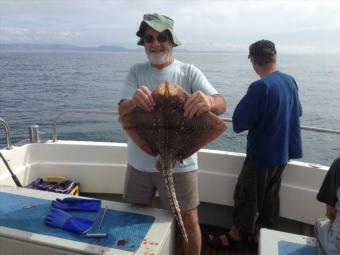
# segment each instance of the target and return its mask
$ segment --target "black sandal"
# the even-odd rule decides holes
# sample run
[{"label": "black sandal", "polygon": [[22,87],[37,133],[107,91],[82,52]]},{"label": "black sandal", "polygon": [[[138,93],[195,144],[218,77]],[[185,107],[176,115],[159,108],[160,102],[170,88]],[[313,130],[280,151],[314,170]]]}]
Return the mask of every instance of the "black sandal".
[{"label": "black sandal", "polygon": [[[234,250],[239,250],[242,246],[242,241],[240,240],[235,240],[230,236],[229,232],[224,233],[226,234],[208,234],[207,238],[206,239],[206,244],[211,247],[215,249],[219,249],[223,250],[227,249]],[[230,245],[225,245],[221,239],[221,236],[225,236],[228,241],[228,244]],[[212,239],[211,237],[212,235]]]}]

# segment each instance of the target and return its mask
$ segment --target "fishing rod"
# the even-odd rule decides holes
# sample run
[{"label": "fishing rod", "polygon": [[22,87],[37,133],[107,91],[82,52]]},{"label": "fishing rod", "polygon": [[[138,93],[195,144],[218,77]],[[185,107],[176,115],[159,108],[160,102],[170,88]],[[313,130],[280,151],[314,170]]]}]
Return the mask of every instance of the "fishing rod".
[{"label": "fishing rod", "polygon": [[15,174],[14,174],[9,165],[7,161],[4,157],[0,151],[0,156],[4,163],[11,175],[11,176],[17,187],[22,187],[22,185]]}]

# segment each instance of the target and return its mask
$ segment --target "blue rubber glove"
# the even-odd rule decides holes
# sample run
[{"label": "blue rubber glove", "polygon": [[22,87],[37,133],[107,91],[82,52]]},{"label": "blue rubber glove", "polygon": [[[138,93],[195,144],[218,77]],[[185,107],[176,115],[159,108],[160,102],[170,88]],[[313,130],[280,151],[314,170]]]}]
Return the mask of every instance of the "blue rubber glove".
[{"label": "blue rubber glove", "polygon": [[73,216],[68,213],[61,210],[60,209],[52,208],[49,214],[46,216],[45,221],[46,224],[53,227],[56,227],[71,231],[80,234],[84,234],[88,232],[92,227],[94,225],[94,221],[88,219],[76,217]]},{"label": "blue rubber glove", "polygon": [[99,211],[101,207],[101,200],[95,199],[83,199],[71,197],[67,197],[69,198],[59,199],[57,197],[56,201],[52,201],[52,207],[53,207],[66,211]]}]

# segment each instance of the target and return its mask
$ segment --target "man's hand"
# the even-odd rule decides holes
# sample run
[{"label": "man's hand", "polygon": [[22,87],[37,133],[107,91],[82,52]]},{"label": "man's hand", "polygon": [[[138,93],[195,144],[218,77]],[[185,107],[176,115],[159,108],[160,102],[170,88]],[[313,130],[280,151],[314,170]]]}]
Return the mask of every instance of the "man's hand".
[{"label": "man's hand", "polygon": [[148,112],[152,111],[155,105],[151,92],[148,87],[147,87],[143,85],[136,90],[132,98],[132,102],[133,102],[135,106],[137,106],[141,108],[145,111],[149,111]]},{"label": "man's hand", "polygon": [[197,91],[190,96],[186,102],[184,106],[184,116],[190,118],[195,117],[193,116],[198,116],[203,113],[211,110],[213,106],[213,100],[211,96],[207,95],[200,91]]},{"label": "man's hand", "polygon": [[326,217],[327,217],[332,221],[336,218],[336,214],[337,214],[336,208],[335,208],[331,206],[327,205],[326,208]]}]

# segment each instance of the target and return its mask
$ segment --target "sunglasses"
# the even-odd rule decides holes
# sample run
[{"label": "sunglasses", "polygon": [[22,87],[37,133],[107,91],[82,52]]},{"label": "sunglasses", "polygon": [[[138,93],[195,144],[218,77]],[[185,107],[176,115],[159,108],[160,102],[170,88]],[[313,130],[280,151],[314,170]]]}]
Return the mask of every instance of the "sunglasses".
[{"label": "sunglasses", "polygon": [[164,34],[160,34],[156,37],[153,36],[148,34],[148,35],[143,36],[143,39],[145,43],[149,43],[149,44],[154,42],[155,38],[159,43],[163,43],[168,41],[168,37]]}]

